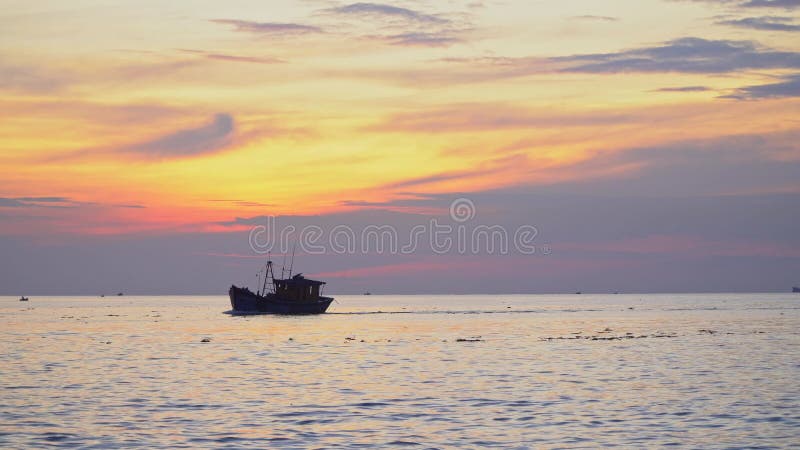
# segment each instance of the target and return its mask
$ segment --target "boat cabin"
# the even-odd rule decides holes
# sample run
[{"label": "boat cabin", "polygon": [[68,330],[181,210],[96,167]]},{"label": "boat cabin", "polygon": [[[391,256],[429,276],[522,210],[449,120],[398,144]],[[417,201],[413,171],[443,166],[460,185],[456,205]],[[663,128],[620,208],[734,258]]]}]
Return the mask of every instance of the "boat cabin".
[{"label": "boat cabin", "polygon": [[318,300],[320,296],[320,291],[321,287],[325,282],[307,279],[300,273],[288,279],[278,279],[274,280],[275,294],[288,300],[301,301]]}]

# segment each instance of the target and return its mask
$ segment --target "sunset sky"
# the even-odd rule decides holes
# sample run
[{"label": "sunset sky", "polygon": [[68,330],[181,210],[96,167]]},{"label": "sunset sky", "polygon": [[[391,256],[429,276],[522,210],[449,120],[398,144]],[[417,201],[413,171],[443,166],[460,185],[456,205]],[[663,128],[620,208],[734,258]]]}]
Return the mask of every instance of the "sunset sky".
[{"label": "sunset sky", "polygon": [[[476,223],[536,226],[550,255],[343,255],[303,256],[298,262],[306,272],[326,277],[332,290],[342,292],[500,292],[789,290],[800,276],[800,0],[393,1],[386,3],[319,1],[4,1],[0,11],[0,294],[133,292],[144,293],[224,293],[231,282],[252,281],[261,261],[248,247],[248,230],[267,216],[285,217],[285,223],[411,226],[447,214],[452,199],[467,198],[476,204]],[[475,282],[476,273],[495,278],[499,286]]]}]

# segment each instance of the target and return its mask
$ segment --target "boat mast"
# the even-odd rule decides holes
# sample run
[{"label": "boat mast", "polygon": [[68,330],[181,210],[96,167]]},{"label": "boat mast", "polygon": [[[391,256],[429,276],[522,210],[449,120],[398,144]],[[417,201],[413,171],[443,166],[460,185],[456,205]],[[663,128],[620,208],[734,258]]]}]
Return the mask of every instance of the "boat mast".
[{"label": "boat mast", "polygon": [[291,262],[290,261],[289,278],[293,277],[292,276],[292,272],[293,264],[296,248],[296,241],[293,246]]},{"label": "boat mast", "polygon": [[260,295],[266,295],[267,291],[267,283],[268,279],[272,278],[270,274],[272,270],[272,261],[268,260],[266,265],[265,274],[262,290],[262,294]]}]

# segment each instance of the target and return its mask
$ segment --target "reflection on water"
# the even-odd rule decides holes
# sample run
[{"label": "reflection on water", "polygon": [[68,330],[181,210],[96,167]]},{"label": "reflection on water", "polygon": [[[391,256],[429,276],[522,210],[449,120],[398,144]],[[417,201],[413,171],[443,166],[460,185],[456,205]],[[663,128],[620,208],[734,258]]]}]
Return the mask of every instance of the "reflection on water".
[{"label": "reflection on water", "polygon": [[226,297],[31,298],[30,303],[0,297],[0,447],[61,446],[140,447],[314,447],[419,444],[436,447],[451,446],[597,447],[611,445],[640,448],[676,445],[707,448],[744,446],[791,447],[800,440],[800,296],[768,294],[715,295],[497,296],[339,296],[327,315],[310,317],[237,316],[223,313],[230,308]]}]

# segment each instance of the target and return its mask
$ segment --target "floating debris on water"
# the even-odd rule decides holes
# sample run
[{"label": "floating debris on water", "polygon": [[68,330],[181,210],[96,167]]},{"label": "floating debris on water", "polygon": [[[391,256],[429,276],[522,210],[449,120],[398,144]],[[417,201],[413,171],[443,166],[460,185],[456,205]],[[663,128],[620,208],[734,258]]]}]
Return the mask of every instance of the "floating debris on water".
[{"label": "floating debris on water", "polygon": [[610,336],[586,335],[561,336],[555,337],[544,337],[540,338],[540,341],[571,340],[581,340],[604,341],[611,341],[631,339],[660,338],[675,338],[679,336],[674,333],[665,333],[659,332],[651,334],[642,334],[638,335],[629,332],[624,335]]}]

